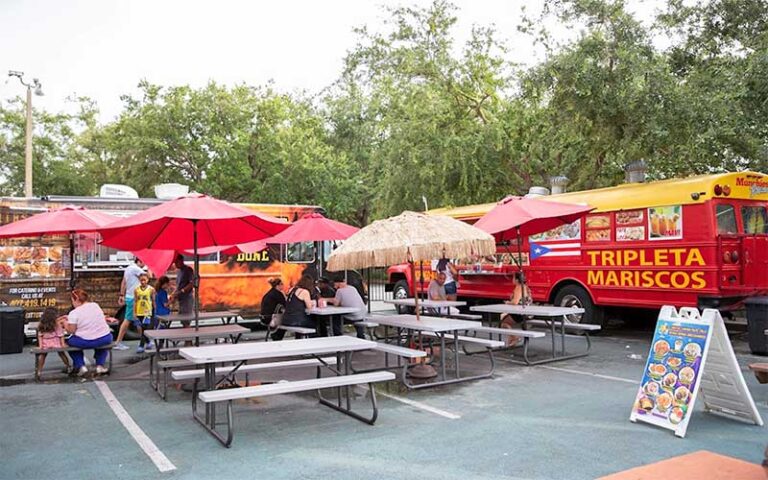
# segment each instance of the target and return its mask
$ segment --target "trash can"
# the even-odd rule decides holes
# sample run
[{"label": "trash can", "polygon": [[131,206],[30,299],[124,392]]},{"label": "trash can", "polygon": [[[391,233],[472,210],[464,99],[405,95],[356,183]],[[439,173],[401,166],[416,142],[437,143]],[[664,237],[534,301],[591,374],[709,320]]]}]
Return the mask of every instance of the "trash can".
[{"label": "trash can", "polygon": [[751,352],[756,355],[768,355],[768,337],[765,333],[768,328],[768,297],[752,297],[745,300],[748,329],[748,341]]},{"label": "trash can", "polygon": [[22,353],[23,349],[25,336],[24,335],[24,329],[25,309],[18,307],[0,306],[0,354]]}]

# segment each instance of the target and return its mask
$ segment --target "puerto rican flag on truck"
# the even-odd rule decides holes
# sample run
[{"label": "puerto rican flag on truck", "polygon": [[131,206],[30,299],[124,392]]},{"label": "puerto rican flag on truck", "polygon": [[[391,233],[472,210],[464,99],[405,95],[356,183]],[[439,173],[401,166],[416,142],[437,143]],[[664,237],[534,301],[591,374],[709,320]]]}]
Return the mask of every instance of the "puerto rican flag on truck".
[{"label": "puerto rican flag on truck", "polygon": [[581,255],[581,243],[577,242],[555,243],[544,245],[539,244],[534,242],[530,242],[530,255],[531,261],[543,256],[555,257],[576,256]]}]

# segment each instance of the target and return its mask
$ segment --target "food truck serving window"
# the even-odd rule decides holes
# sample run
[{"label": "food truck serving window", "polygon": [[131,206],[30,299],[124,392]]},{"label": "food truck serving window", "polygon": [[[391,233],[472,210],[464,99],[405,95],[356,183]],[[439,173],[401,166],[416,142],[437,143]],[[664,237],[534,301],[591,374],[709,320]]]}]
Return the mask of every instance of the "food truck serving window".
[{"label": "food truck serving window", "polygon": [[733,206],[728,204],[718,204],[716,207],[717,229],[719,234],[734,234],[738,233],[735,210]]},{"label": "food truck serving window", "polygon": [[299,243],[291,243],[286,246],[286,261],[293,263],[311,263],[315,261],[315,246],[314,242],[301,242]]},{"label": "food truck serving window", "polygon": [[742,206],[741,209],[742,220],[744,225],[744,233],[749,234],[768,234],[768,213],[765,207],[759,206]]}]

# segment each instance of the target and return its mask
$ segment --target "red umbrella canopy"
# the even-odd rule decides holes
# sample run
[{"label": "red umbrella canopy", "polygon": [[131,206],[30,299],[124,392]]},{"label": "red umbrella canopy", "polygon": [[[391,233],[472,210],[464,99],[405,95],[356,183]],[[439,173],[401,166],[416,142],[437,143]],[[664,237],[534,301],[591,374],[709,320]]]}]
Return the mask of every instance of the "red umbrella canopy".
[{"label": "red umbrella canopy", "polygon": [[[144,249],[132,253],[142,260],[153,273],[158,277],[166,273],[170,268],[177,254],[176,250],[166,250]],[[236,255],[240,253],[248,253],[259,252],[267,248],[267,240],[260,240],[258,241],[230,246],[215,246],[198,248],[198,255],[206,255],[219,252],[229,255]],[[193,256],[195,252],[192,249],[179,252],[185,255]]]},{"label": "red umbrella canopy", "polygon": [[203,194],[190,194],[153,207],[128,218],[116,222],[101,230],[103,244],[124,250],[133,251],[148,249],[190,251],[194,250],[193,231],[197,230],[197,247],[228,246],[255,241],[273,236],[285,229],[290,224],[270,216],[247,210],[227,202]]},{"label": "red umbrella canopy", "polygon": [[[228,246],[215,246],[200,248],[198,248],[198,254],[202,256],[218,252],[228,255],[236,255],[240,253],[250,253],[259,252],[267,248],[267,243],[272,243],[271,238],[267,239],[251,242]],[[193,255],[194,253],[191,249],[181,252],[186,255]]]},{"label": "red umbrella canopy", "polygon": [[75,206],[66,206],[61,208],[38,214],[0,227],[0,237],[17,237],[43,235],[67,234],[77,232],[89,232],[98,231],[103,227],[115,222],[117,218],[108,214]]},{"label": "red umbrella canopy", "polygon": [[563,203],[541,199],[509,196],[498,203],[495,207],[476,222],[474,226],[495,236],[500,241],[515,239],[519,235],[523,237],[537,234],[557,227],[561,225],[571,223],[578,219],[594,208],[589,206]]},{"label": "red umbrella canopy", "polygon": [[301,242],[316,241],[343,240],[357,232],[359,228],[329,219],[318,213],[310,213],[300,219],[292,224],[281,233],[269,239],[269,243],[282,244]]}]

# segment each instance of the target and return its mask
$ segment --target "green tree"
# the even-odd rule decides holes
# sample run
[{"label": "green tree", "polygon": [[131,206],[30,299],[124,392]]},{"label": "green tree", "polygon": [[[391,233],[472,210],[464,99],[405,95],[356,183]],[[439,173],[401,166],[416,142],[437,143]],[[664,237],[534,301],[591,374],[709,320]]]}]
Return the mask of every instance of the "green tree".
[{"label": "green tree", "polygon": [[365,28],[358,29],[360,41],[346,58],[344,74],[337,85],[338,97],[331,105],[330,116],[337,144],[353,147],[351,157],[364,178],[376,186],[367,196],[373,216],[394,214],[406,209],[422,210],[422,197],[426,197],[433,206],[480,201],[498,197],[509,188],[508,173],[502,166],[505,160],[498,152],[494,125],[501,106],[500,90],[506,85],[508,66],[502,58],[503,48],[495,39],[493,30],[476,28],[460,56],[454,55],[451,32],[456,22],[455,7],[445,1],[436,1],[425,9],[407,7],[391,9],[384,33],[372,32]]},{"label": "green tree", "polygon": [[[95,186],[84,172],[89,164],[89,153],[82,148],[80,141],[82,133],[87,127],[87,123],[97,114],[95,104],[85,97],[74,100],[79,111],[75,114],[53,114],[37,109],[33,110],[33,119],[34,131],[32,149],[33,167],[33,191],[35,195],[91,195],[95,193]],[[0,195],[13,196],[22,196],[24,191],[25,158],[26,106],[22,98],[15,98],[0,106]]]}]

